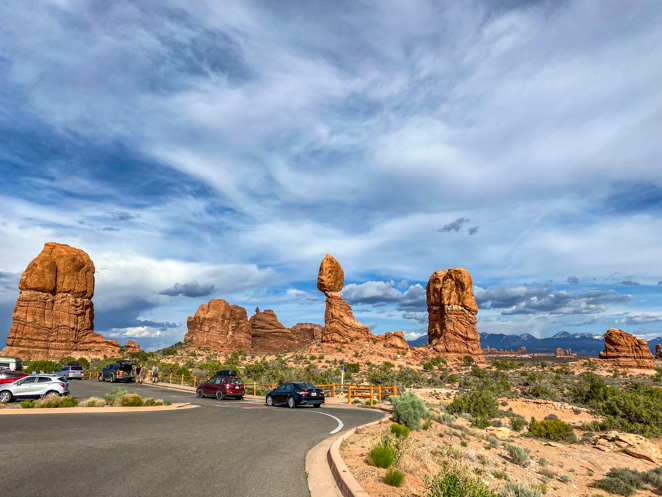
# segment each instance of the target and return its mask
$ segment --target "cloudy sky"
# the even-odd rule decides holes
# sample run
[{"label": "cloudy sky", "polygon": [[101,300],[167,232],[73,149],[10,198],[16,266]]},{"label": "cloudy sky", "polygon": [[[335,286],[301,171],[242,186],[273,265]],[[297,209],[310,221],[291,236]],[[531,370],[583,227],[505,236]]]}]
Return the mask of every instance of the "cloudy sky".
[{"label": "cloudy sky", "polygon": [[662,335],[662,5],[659,1],[347,1],[210,2],[70,0],[24,2],[8,0],[0,4],[0,342],[8,335],[19,275],[48,241],[67,243],[89,252],[96,266],[96,331],[124,342],[131,338],[150,350],[182,340],[187,317],[212,297],[247,307],[273,308],[283,323],[323,322],[324,298],[314,287],[319,263],[329,251],[345,268],[345,295],[359,319],[379,334],[399,329],[414,336],[427,330],[424,284],[435,270],[461,266],[471,271],[480,308],[478,331],[548,335],[562,330],[603,333],[613,325],[645,337]]}]

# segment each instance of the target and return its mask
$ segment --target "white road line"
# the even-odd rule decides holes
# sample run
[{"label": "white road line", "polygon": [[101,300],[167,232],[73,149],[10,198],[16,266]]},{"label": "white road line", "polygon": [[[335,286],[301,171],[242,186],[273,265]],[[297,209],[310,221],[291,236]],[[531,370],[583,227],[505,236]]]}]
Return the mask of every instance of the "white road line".
[{"label": "white road line", "polygon": [[317,414],[320,414],[328,416],[334,419],[338,422],[338,426],[334,430],[330,432],[330,434],[334,434],[338,432],[342,429],[344,425],[342,421],[338,418],[334,416],[327,413],[316,411],[311,411]]}]

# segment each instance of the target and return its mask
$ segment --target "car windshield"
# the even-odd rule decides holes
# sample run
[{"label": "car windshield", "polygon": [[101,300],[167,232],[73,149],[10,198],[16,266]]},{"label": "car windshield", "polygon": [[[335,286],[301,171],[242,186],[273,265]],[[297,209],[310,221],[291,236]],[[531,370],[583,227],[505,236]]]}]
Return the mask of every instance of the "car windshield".
[{"label": "car windshield", "polygon": [[230,378],[229,381],[229,383],[235,385],[239,385],[243,384],[242,380],[238,378]]},{"label": "car windshield", "polygon": [[82,373],[83,369],[82,367],[72,367],[71,369],[75,371],[81,371]]},{"label": "car windshield", "polygon": [[305,382],[294,383],[295,388],[305,389],[318,388],[313,384]]}]

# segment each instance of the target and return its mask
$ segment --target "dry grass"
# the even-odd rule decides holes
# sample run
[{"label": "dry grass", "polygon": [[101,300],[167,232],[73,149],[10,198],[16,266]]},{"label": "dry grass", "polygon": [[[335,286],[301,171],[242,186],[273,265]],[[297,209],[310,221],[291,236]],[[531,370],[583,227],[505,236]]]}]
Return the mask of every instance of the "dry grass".
[{"label": "dry grass", "polygon": [[79,404],[80,407],[104,407],[106,406],[106,402],[104,399],[97,397],[91,397],[81,401]]}]

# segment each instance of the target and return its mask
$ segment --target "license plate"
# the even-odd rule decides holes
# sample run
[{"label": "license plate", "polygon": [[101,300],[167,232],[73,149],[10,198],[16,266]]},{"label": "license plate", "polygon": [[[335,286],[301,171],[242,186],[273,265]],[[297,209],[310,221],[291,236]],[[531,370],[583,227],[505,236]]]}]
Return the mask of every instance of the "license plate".
[{"label": "license plate", "polygon": [[316,395],[317,397],[317,393],[313,392],[312,391],[311,396],[315,397]]}]

